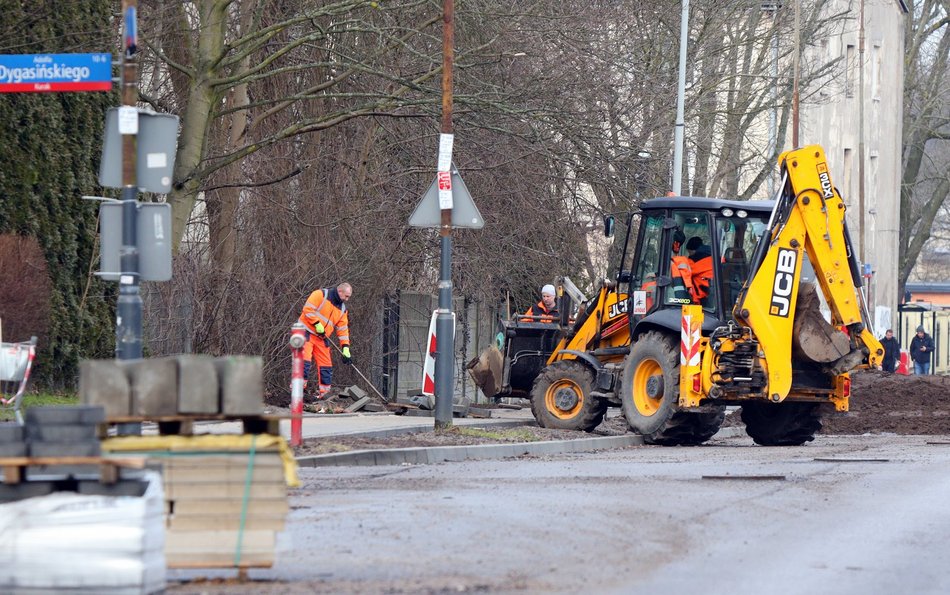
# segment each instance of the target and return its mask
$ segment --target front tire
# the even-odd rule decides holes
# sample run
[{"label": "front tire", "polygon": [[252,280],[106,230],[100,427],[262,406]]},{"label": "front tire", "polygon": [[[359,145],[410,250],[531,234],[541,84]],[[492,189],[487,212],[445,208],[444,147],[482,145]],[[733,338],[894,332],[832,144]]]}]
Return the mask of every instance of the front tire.
[{"label": "front tire", "polygon": [[635,432],[643,436],[646,443],[673,446],[702,444],[716,433],[723,422],[725,408],[721,406],[708,407],[702,412],[678,411],[679,375],[679,355],[675,338],[658,332],[648,332],[641,336],[634,344],[626,361],[621,382],[621,397],[623,412],[630,428]]},{"label": "front tire", "polygon": [[606,400],[592,397],[593,372],[583,364],[575,360],[558,361],[544,368],[534,382],[531,394],[531,406],[533,415],[541,427],[556,429],[592,431],[602,423],[608,405]]},{"label": "front tire", "polygon": [[758,444],[765,446],[797,446],[813,440],[815,435],[821,428],[821,415],[818,403],[789,402],[776,404],[758,401],[744,402],[741,408],[741,419],[745,423],[747,434]]}]

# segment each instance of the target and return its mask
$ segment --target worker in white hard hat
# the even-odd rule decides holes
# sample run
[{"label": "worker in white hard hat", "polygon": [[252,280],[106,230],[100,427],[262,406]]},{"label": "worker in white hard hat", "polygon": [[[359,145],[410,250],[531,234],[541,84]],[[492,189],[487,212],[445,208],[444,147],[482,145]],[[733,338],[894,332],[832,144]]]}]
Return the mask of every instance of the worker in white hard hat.
[{"label": "worker in white hard hat", "polygon": [[524,316],[533,318],[523,318],[522,321],[543,322],[555,322],[559,316],[556,299],[556,292],[554,286],[550,284],[545,284],[541,290],[541,300],[535,305],[531,307],[525,312]]}]

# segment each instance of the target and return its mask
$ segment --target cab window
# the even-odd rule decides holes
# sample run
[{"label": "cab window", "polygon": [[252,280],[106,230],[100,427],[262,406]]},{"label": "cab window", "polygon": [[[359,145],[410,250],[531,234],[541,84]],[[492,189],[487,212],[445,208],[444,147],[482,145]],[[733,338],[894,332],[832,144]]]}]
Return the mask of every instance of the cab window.
[{"label": "cab window", "polygon": [[655,302],[657,289],[656,280],[660,272],[660,259],[662,234],[664,217],[660,215],[652,215],[644,219],[641,224],[641,231],[640,248],[638,252],[639,260],[633,264],[633,277],[631,286],[633,290],[632,301],[633,315],[643,315],[652,308]]}]

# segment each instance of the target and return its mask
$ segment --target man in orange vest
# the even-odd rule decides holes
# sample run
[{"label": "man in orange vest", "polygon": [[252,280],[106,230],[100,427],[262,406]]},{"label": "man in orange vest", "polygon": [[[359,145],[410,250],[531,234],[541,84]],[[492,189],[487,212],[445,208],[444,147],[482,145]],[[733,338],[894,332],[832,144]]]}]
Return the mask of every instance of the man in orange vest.
[{"label": "man in orange vest", "polygon": [[671,274],[673,282],[673,297],[679,300],[687,300],[685,304],[692,300],[694,291],[691,266],[688,257],[678,255],[685,239],[685,235],[681,230],[677,229],[674,233],[673,237],[671,267]]},{"label": "man in orange vest", "polygon": [[704,244],[699,236],[694,236],[687,241],[686,246],[689,259],[693,286],[693,297],[695,302],[700,303],[709,295],[710,284],[713,278],[713,261],[710,247]]},{"label": "man in orange vest", "polygon": [[298,320],[307,327],[308,340],[303,349],[305,387],[309,378],[313,359],[317,367],[318,399],[324,399],[332,384],[332,364],[329,335],[335,331],[341,347],[343,363],[349,365],[351,361],[350,342],[348,328],[348,316],[346,304],[352,293],[352,285],[344,282],[333,288],[319,289],[310,294]]},{"label": "man in orange vest", "polygon": [[524,316],[529,316],[540,317],[540,319],[525,318],[523,321],[528,322],[553,322],[558,319],[559,313],[556,302],[556,293],[553,285],[547,284],[541,289],[541,300],[535,305],[531,307],[525,312]]}]

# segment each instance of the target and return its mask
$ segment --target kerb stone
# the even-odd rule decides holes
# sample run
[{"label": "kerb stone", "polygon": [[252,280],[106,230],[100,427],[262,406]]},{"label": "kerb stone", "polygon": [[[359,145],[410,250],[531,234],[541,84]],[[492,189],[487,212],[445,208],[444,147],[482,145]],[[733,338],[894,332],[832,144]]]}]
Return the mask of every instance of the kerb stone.
[{"label": "kerb stone", "polygon": [[228,415],[259,415],[263,413],[263,365],[261,357],[241,356],[227,356],[214,359],[218,375],[218,379],[221,391],[221,413]]},{"label": "kerb stone", "polygon": [[221,411],[219,382],[214,357],[203,355],[180,355],[175,358],[178,368],[178,412],[183,413],[193,413],[216,414]]},{"label": "kerb stone", "polygon": [[124,370],[116,360],[85,360],[80,362],[79,373],[80,371],[79,386],[80,402],[86,405],[99,406],[104,407],[106,417],[123,417],[131,415],[131,392],[128,378]]},{"label": "kerb stone", "polygon": [[132,414],[148,417],[172,416],[177,414],[178,368],[174,357],[155,358],[122,362],[130,380],[132,400]]}]

